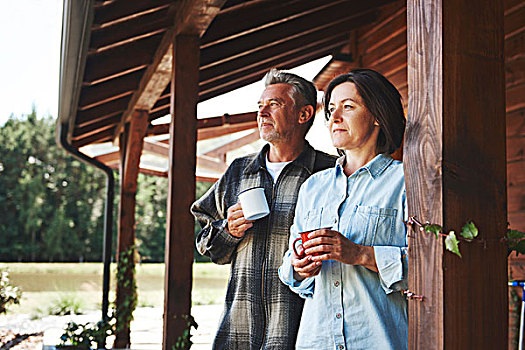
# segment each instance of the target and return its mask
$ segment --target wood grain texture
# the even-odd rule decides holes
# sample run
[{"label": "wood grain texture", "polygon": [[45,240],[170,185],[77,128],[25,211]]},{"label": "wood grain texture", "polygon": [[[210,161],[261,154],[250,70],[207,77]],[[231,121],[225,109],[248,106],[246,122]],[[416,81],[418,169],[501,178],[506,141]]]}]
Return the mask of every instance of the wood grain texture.
[{"label": "wood grain texture", "polygon": [[140,81],[138,89],[134,93],[129,104],[127,109],[124,113],[121,122],[117,125],[114,136],[115,139],[122,129],[123,125],[128,121],[134,109],[138,109],[150,110],[164,90],[168,84],[171,78],[171,72],[173,47],[172,44],[175,36],[180,33],[193,34],[200,36],[204,33],[212,21],[218,13],[225,0],[199,0],[195,1],[187,0],[181,0],[173,4],[175,14],[172,26],[163,36],[156,50],[151,63],[146,70]]},{"label": "wood grain texture", "polygon": [[[407,5],[408,80],[409,90],[407,125],[404,143],[404,163],[407,191],[408,214],[421,220],[439,224],[443,224],[442,171],[442,84],[441,7],[422,0],[408,0]],[[409,271],[409,290],[425,297],[424,302],[409,301],[409,349],[444,349],[443,280],[442,260],[443,256],[443,244],[432,236],[416,231],[410,230],[409,253],[410,258]]]},{"label": "wood grain texture", "polygon": [[165,280],[163,350],[171,350],[177,338],[182,335],[187,326],[183,315],[190,315],[191,301],[194,228],[194,220],[189,209],[195,198],[196,140],[197,128],[196,107],[198,100],[199,59],[199,35],[176,35],[173,47],[173,62],[171,83],[172,91],[171,115],[173,116],[170,128],[170,157],[169,162],[167,220],[166,231]]},{"label": "wood grain texture", "polygon": [[[428,245],[421,244],[421,233],[412,239],[410,288],[416,288],[415,293],[429,296],[424,303],[411,303],[410,316],[417,324],[412,323],[409,330],[410,349],[505,349],[507,345],[507,277],[506,246],[501,240],[506,231],[505,100],[503,61],[503,1],[478,2],[474,7],[468,0],[453,1],[408,1],[409,87],[409,121],[405,150],[405,163],[409,212],[418,215],[437,203],[422,219],[442,224],[446,230],[460,230],[465,221],[473,219],[480,231],[478,243],[460,243],[462,258],[443,251],[437,240]],[[428,192],[418,188],[431,179],[435,180],[435,186]],[[433,280],[429,275],[438,277],[427,292],[424,280]],[[426,149],[414,157],[414,148]],[[424,148],[429,138],[434,138],[429,148]],[[433,310],[427,305],[440,305]]]}]

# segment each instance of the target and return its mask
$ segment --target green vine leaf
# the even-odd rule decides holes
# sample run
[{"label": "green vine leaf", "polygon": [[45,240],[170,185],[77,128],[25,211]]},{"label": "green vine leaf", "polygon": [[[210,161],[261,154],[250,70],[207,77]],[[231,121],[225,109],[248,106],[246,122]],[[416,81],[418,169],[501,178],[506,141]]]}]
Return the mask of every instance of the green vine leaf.
[{"label": "green vine leaf", "polygon": [[525,238],[525,233],[517,230],[509,229],[507,233],[507,239],[512,240],[517,240]]},{"label": "green vine leaf", "polygon": [[460,234],[466,241],[471,242],[478,234],[478,230],[474,223],[471,220],[464,225]]},{"label": "green vine leaf", "polygon": [[439,238],[439,235],[442,231],[442,226],[441,226],[437,224],[427,224],[423,226],[425,227],[424,228],[427,233],[432,233],[435,235],[436,239]]},{"label": "green vine leaf", "polygon": [[456,237],[454,231],[450,231],[446,238],[445,239],[445,243],[446,249],[454,253],[460,257],[462,257],[458,246],[459,242]]},{"label": "green vine leaf", "polygon": [[523,254],[525,254],[525,233],[517,230],[509,229],[507,232],[507,236],[508,246],[510,251],[516,251],[516,255]]}]

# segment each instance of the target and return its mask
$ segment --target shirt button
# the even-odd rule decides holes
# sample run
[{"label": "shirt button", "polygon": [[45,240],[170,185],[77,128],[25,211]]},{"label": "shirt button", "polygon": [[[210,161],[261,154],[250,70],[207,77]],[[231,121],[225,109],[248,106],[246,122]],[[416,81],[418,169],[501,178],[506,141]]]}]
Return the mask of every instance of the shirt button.
[{"label": "shirt button", "polygon": [[341,284],[340,283],[339,281],[335,281],[334,284],[335,287],[337,287]]},{"label": "shirt button", "polygon": [[339,319],[343,316],[339,313],[337,313],[336,316],[337,319]]},{"label": "shirt button", "polygon": [[337,218],[335,218],[333,222],[336,223],[337,223]]},{"label": "shirt button", "polygon": [[338,345],[338,347],[336,347],[340,350],[343,350],[344,348],[344,346],[342,345]]}]

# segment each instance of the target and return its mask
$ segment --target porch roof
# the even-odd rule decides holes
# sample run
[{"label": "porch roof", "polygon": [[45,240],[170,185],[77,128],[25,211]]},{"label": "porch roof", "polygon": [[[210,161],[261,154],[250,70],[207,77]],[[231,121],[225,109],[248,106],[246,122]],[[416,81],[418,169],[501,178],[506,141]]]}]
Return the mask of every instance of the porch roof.
[{"label": "porch roof", "polygon": [[[148,136],[168,134],[166,125],[155,126],[152,122],[170,113],[171,44],[176,33],[200,34],[200,56],[199,103],[259,80],[272,67],[289,69],[328,55],[334,57],[315,79],[321,90],[333,74],[333,68],[339,67],[352,57],[346,54],[351,30],[372,23],[381,14],[382,6],[392,1],[379,0],[359,1],[337,0],[248,0],[154,0],[150,1],[130,0],[95,0],[77,1],[65,0],[64,7],[63,43],[61,55],[59,123],[68,124],[68,141],[76,148],[106,142],[118,143],[118,136],[134,110],[146,110],[149,114]],[[240,116],[222,117],[200,122],[199,129],[207,129],[208,134],[224,135],[243,129],[256,128],[255,113],[248,113]]]}]

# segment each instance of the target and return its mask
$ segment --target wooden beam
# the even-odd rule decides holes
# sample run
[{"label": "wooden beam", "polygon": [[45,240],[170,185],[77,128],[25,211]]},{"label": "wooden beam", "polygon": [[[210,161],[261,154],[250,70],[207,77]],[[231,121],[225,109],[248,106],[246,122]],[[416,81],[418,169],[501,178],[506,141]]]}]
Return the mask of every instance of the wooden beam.
[{"label": "wooden beam", "polygon": [[109,153],[100,155],[95,157],[95,159],[105,164],[106,165],[119,164],[120,162],[120,151],[116,151]]},{"label": "wooden beam", "polygon": [[366,3],[362,2],[346,2],[334,11],[329,8],[279,24],[274,26],[250,33],[241,37],[204,48],[201,51],[201,68],[204,69],[239,57],[245,55],[250,55],[258,51],[266,49],[277,44],[319,31],[328,27],[336,26],[353,19],[356,27],[372,22],[376,15],[376,7],[381,2],[377,0],[372,0]]},{"label": "wooden beam", "polygon": [[189,208],[195,199],[196,137],[197,124],[196,111],[198,99],[199,51],[199,35],[178,35],[175,38],[173,45],[172,90],[172,102],[170,136],[167,215],[166,238],[164,311],[163,350],[171,350],[177,339],[187,328],[185,317],[190,316],[191,301],[194,228],[194,219],[190,213]]},{"label": "wooden beam", "polygon": [[[249,112],[247,113],[241,113],[232,115],[226,114],[222,116],[199,119],[197,121],[197,127],[200,132],[205,129],[221,127],[228,128],[235,125],[250,126],[246,129],[257,127],[256,120],[257,122],[257,112]],[[147,132],[147,136],[167,134],[169,133],[169,128],[170,124],[161,124],[153,125],[149,124]],[[235,132],[237,131],[227,132],[226,134]]]},{"label": "wooden beam", "polygon": [[257,128],[257,123],[255,120],[254,122],[250,122],[239,124],[227,126],[202,129],[198,129],[198,141],[210,139],[245,130]]},{"label": "wooden beam", "polygon": [[127,109],[124,113],[122,119],[115,132],[114,138],[116,138],[121,131],[123,126],[129,119],[134,109],[141,109],[149,111],[168,84],[171,78],[172,52],[172,45],[174,37],[179,33],[196,35],[201,36],[206,30],[219,11],[225,0],[182,0],[175,3],[175,16],[170,29],[164,35],[153,57],[152,63],[148,67],[141,80],[138,88],[133,95]]},{"label": "wooden beam", "polygon": [[436,240],[433,235],[410,229],[409,291],[425,297],[422,302],[414,299],[409,302],[409,349],[507,349],[508,304],[507,299],[507,247],[503,239],[507,231],[505,141],[505,102],[503,56],[503,2],[499,0],[477,2],[474,7],[469,0],[433,1],[409,0],[407,5],[409,105],[404,154],[408,215],[443,226],[446,232],[454,229],[457,233],[467,220],[473,220],[479,229],[479,237],[472,243],[460,242],[462,259],[444,249],[442,238]]},{"label": "wooden beam", "polygon": [[204,85],[214,81],[222,79],[236,73],[247,69],[253,66],[257,66],[262,64],[266,61],[277,61],[282,57],[307,48],[325,44],[333,40],[338,37],[340,41],[345,41],[355,22],[349,21],[339,26],[329,27],[323,30],[314,33],[308,36],[302,36],[296,39],[283,42],[279,44],[270,47],[265,50],[246,56],[242,56],[233,60],[201,70],[200,79],[200,84]]},{"label": "wooden beam", "polygon": [[252,143],[259,139],[259,131],[254,129],[251,133],[236,140],[230,142],[224,145],[218,147],[203,154],[204,155],[221,159],[226,153]]},{"label": "wooden beam", "polygon": [[[138,173],[143,144],[143,140],[148,122],[148,116],[146,111],[136,111],[130,121],[129,129],[121,139],[121,149],[120,200],[119,225],[117,251],[117,258],[123,252],[129,251],[135,244],[135,210]],[[125,312],[128,306],[124,305],[124,302],[130,294],[135,292],[131,289],[131,283],[117,283],[116,296],[116,314]],[[117,324],[117,328],[121,330],[116,333],[115,344],[115,348],[129,348],[130,344],[130,333],[129,324]],[[133,279],[134,275],[130,275],[127,279]],[[117,323],[119,319],[117,316]]]},{"label": "wooden beam", "polygon": [[[261,79],[270,67],[275,66],[271,61],[258,68],[253,68],[243,74],[239,73],[229,79],[225,79],[206,86],[201,87],[199,101],[201,102],[257,81]],[[334,52],[345,43],[343,42],[335,42],[330,45],[326,45],[315,49],[298,53],[295,55],[290,55],[283,58],[278,62],[275,62],[280,69],[289,69],[328,55]]]}]

